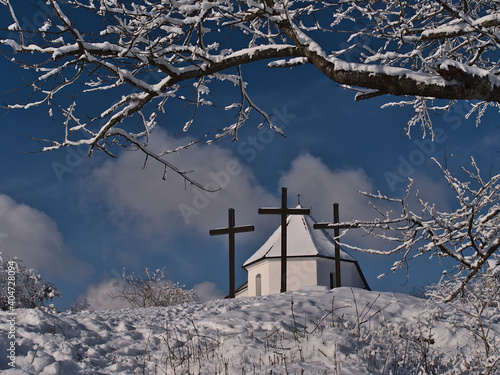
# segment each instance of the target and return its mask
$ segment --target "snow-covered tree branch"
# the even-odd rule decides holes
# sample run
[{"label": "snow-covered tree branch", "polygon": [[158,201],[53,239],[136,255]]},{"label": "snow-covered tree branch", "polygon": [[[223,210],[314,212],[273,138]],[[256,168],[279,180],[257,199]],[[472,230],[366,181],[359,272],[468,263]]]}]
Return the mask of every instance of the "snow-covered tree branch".
[{"label": "snow-covered tree branch", "polygon": [[[254,1],[194,0],[172,1],[162,0],[131,2],[127,0],[46,0],[47,21],[36,31],[23,29],[18,12],[27,12],[8,0],[1,0],[13,22],[1,36],[1,43],[10,48],[16,62],[33,73],[28,86],[33,90],[26,102],[10,105],[10,109],[48,105],[50,114],[54,116],[52,109],[57,109],[64,115],[64,134],[61,140],[47,140],[46,151],[76,145],[88,145],[91,154],[95,148],[111,153],[110,145],[118,143],[135,146],[191,182],[188,172],[177,168],[167,161],[166,153],[153,153],[147,146],[149,134],[160,120],[174,132],[187,132],[195,121],[200,108],[207,106],[235,112],[235,119],[213,136],[204,138],[207,142],[227,136],[237,139],[238,130],[253,112],[262,117],[262,124],[281,133],[265,112],[248,95],[245,89],[247,83],[238,67],[266,60],[269,67],[288,67],[311,64],[331,80],[357,91],[356,100],[385,95],[409,96],[415,98],[401,103],[413,105],[417,117],[408,123],[410,127],[418,123],[425,128],[429,124],[418,120],[422,108],[447,109],[457,100],[474,100],[479,117],[483,106],[500,103],[498,55],[499,38],[496,30],[500,24],[499,1],[416,0],[403,2],[391,1],[286,1],[270,0]],[[184,106],[187,112],[184,124],[169,123],[163,118],[171,109]],[[231,89],[242,99],[224,104],[219,92]],[[450,104],[436,107],[427,104],[434,99],[446,99]]]},{"label": "snow-covered tree branch", "polygon": [[500,271],[500,175],[493,176],[488,180],[483,179],[473,158],[471,170],[464,169],[471,181],[462,182],[453,176],[436,161],[456,198],[456,209],[452,212],[441,212],[432,204],[419,198],[418,211],[414,210],[409,198],[412,182],[408,187],[405,197],[398,199],[390,198],[381,194],[362,193],[386,205],[396,205],[396,208],[384,211],[378,210],[381,218],[370,221],[353,221],[330,225],[331,229],[337,226],[344,228],[359,228],[376,237],[395,245],[387,251],[343,245],[352,249],[378,254],[400,254],[400,259],[392,266],[392,272],[408,265],[408,261],[423,255],[440,258],[448,258],[454,261],[456,274],[453,275],[454,287],[443,299],[447,301],[453,300],[479,272],[486,272],[490,275],[497,275]]}]

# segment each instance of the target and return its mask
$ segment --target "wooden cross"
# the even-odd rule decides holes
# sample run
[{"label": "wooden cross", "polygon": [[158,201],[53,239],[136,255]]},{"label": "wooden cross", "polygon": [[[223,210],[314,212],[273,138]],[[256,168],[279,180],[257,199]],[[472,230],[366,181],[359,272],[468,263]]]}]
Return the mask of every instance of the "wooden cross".
[{"label": "wooden cross", "polygon": [[333,216],[334,218],[333,225],[330,223],[315,223],[313,226],[314,229],[330,229],[333,227],[334,231],[335,247],[335,270],[336,280],[335,287],[341,287],[341,275],[340,252],[340,243],[339,245],[340,228],[347,228],[346,226],[342,226],[334,225],[339,223],[339,204],[334,202],[333,207]]},{"label": "wooden cross", "polygon": [[212,236],[216,235],[229,234],[229,298],[235,298],[235,236],[234,238],[235,233],[238,233],[254,231],[254,225],[241,226],[237,227],[235,225],[235,210],[232,208],[228,208],[228,228],[213,229],[208,232]]},{"label": "wooden cross", "polygon": [[287,188],[282,186],[282,203],[281,208],[259,208],[258,213],[261,214],[272,214],[281,215],[281,287],[280,292],[286,292],[287,288],[287,276],[286,278],[287,270],[287,215],[310,215],[310,209],[287,208]]}]

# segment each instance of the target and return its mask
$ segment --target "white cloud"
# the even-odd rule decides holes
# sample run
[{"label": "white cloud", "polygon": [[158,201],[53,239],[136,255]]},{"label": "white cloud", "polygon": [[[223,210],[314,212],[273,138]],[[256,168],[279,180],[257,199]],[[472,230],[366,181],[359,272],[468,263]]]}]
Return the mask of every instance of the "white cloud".
[{"label": "white cloud", "polygon": [[[422,199],[423,201],[435,204],[437,209],[441,211],[448,211],[452,210],[453,200],[456,194],[453,192],[452,188],[448,185],[444,176],[438,175],[436,179],[429,176],[421,171],[416,171],[412,177],[414,181],[412,187],[412,192],[409,198],[409,202],[412,208],[419,212],[421,209],[421,205],[418,201],[416,194],[418,190],[418,198]],[[464,177],[463,175],[458,177]]]},{"label": "white cloud", "polygon": [[107,279],[96,285],[90,285],[85,293],[80,299],[87,299],[89,306],[89,310],[100,311],[114,309],[132,308],[129,302],[122,298],[117,297],[118,290],[116,285],[117,279]]},{"label": "white cloud", "polygon": [[[233,207],[236,211],[236,225],[252,224],[257,218],[257,206],[262,205],[276,204],[276,199],[259,185],[251,172],[239,163],[238,159],[228,150],[217,146],[195,145],[188,150],[166,156],[167,160],[178,167],[195,171],[189,176],[209,188],[222,187],[218,192],[206,192],[189,185],[185,186],[183,179],[172,171],[167,171],[166,180],[162,180],[163,168],[159,163],[152,161],[143,169],[144,155],[139,152],[122,152],[116,160],[109,160],[92,175],[92,193],[99,197],[104,197],[109,207],[109,215],[115,223],[122,224],[127,228],[133,228],[138,234],[146,237],[155,236],[170,237],[179,233],[194,230],[198,234],[208,235],[209,229],[227,225],[227,209]],[[158,150],[173,149],[182,142],[170,136],[158,129],[151,139],[150,148]]]},{"label": "white cloud", "polygon": [[[321,159],[307,153],[298,157],[292,162],[289,170],[283,173],[280,179],[280,185],[288,187],[289,205],[292,205],[292,198],[300,194],[301,206],[312,209],[311,215],[319,222],[333,222],[333,203],[338,203],[340,221],[350,221],[351,219],[364,220],[374,219],[378,214],[369,204],[370,200],[358,192],[374,192],[374,184],[362,168],[330,170]],[[365,235],[364,231],[355,229],[350,231],[343,237],[342,242],[355,246],[380,250],[387,247],[387,243]],[[384,202],[379,202],[378,207],[384,207]]]},{"label": "white cloud", "polygon": [[367,205],[368,199],[357,192],[359,191],[372,192],[374,188],[370,179],[362,169],[341,169],[332,171],[324,164],[322,160],[309,154],[303,154],[293,161],[289,170],[280,177],[280,185],[288,187],[289,205],[297,194],[301,194],[301,204],[305,207],[313,207],[312,216],[319,221],[333,221],[333,203],[339,203],[340,220],[346,221],[352,218],[361,219],[371,218],[375,213],[373,209]]},{"label": "white cloud", "polygon": [[7,257],[17,257],[23,261],[23,265],[29,268],[34,268],[41,272],[44,278],[59,277],[75,280],[87,275],[90,267],[70,254],[63,242],[62,236],[57,227],[56,223],[46,214],[25,204],[18,203],[6,195],[0,193],[0,251]]},{"label": "white cloud", "polygon": [[[376,193],[375,188],[371,179],[362,168],[330,170],[321,159],[308,154],[303,154],[293,161],[289,170],[283,173],[280,180],[281,186],[287,186],[289,195],[289,205],[291,205],[292,198],[301,193],[301,202],[304,207],[312,207],[312,215],[319,221],[331,221],[333,217],[333,203],[339,203],[340,221],[347,221],[352,219],[363,220],[369,220],[380,216],[369,204],[370,200],[383,211],[390,208],[397,210],[399,206],[389,206],[386,202],[368,198],[358,192]],[[418,211],[420,206],[414,206],[417,202],[416,192],[423,201],[435,202],[441,210],[450,209],[450,199],[453,195],[443,176],[435,180],[419,170],[412,175],[414,182],[408,201]],[[399,193],[387,194],[390,198],[402,198],[404,191]]]},{"label": "white cloud", "polygon": [[215,283],[207,281],[194,285],[193,289],[194,289],[196,295],[203,301],[207,301],[216,299],[220,299],[225,297],[225,293],[219,289]]}]

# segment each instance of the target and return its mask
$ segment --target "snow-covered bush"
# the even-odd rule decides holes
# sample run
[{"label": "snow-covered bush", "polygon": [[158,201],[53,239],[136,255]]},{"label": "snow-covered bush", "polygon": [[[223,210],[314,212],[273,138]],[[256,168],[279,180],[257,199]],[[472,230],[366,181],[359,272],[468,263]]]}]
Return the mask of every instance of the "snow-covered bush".
[{"label": "snow-covered bush", "polygon": [[21,261],[15,257],[7,261],[2,256],[0,252],[0,306],[1,310],[5,311],[17,308],[32,308],[44,306],[47,302],[51,301],[56,297],[62,297],[59,289],[52,283],[43,281],[39,272],[34,269],[29,269],[19,264]]},{"label": "snow-covered bush", "polygon": [[90,304],[87,298],[83,298],[85,299],[79,299],[75,300],[73,304],[68,308],[68,311],[75,313],[77,312],[89,310],[90,306]]},{"label": "snow-covered bush", "polygon": [[[500,339],[491,329],[492,325],[500,323],[500,278],[487,272],[476,274],[472,280],[468,281],[459,296],[447,304],[447,313],[446,318],[455,330],[464,330],[470,334],[470,340],[474,345],[474,355],[464,356],[460,365],[475,373],[488,373],[500,360]],[[432,300],[440,301],[459,285],[463,283],[463,276],[455,277],[445,273],[439,283],[428,288],[428,294]]]},{"label": "snow-covered bush", "polygon": [[124,299],[129,302],[132,307],[153,307],[168,306],[195,301],[195,294],[194,290],[187,290],[182,286],[167,279],[163,269],[157,269],[151,273],[147,267],[142,267],[141,274],[137,275],[123,270],[122,277],[115,284],[117,291],[111,298],[117,298]]}]

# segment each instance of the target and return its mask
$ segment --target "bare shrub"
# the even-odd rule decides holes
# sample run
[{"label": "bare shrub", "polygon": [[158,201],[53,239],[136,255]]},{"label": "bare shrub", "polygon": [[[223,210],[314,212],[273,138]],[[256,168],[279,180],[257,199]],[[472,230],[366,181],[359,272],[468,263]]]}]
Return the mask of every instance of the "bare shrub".
[{"label": "bare shrub", "polygon": [[195,294],[193,290],[186,290],[183,286],[168,280],[164,272],[164,268],[151,272],[148,268],[143,266],[140,274],[130,273],[124,269],[121,278],[115,284],[117,290],[112,296],[112,298],[119,298],[128,301],[132,307],[162,307],[191,302],[195,301]]}]

